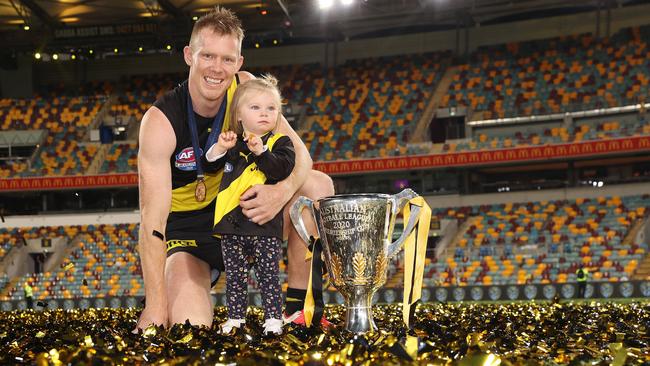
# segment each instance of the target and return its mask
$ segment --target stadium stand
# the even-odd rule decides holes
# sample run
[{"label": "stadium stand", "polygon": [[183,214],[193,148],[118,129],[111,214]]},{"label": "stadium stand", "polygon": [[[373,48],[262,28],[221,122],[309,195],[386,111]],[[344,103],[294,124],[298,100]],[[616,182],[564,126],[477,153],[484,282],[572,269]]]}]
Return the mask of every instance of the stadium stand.
[{"label": "stadium stand", "polygon": [[295,86],[310,93],[301,96],[291,93],[285,93],[288,99],[303,100],[308,106],[308,114],[314,115],[311,127],[308,131],[302,134],[302,139],[308,142],[308,148],[314,160],[330,160],[385,156],[394,155],[395,151],[405,152],[406,143],[409,139],[410,127],[417,121],[432,95],[434,89],[444,71],[448,55],[444,53],[429,53],[395,57],[390,57],[349,61],[342,66],[323,71]]},{"label": "stadium stand", "polygon": [[185,74],[173,73],[171,74],[145,75],[141,75],[122,78],[120,84],[122,91],[118,93],[118,101],[111,106],[111,114],[116,116],[133,117],[139,122],[144,114],[157,98],[161,96],[167,91],[174,88],[178,83],[183,81],[188,76]]},{"label": "stadium stand", "polygon": [[[586,198],[582,199],[516,203],[440,209],[434,210],[434,215],[440,218],[454,218],[467,224],[456,242],[452,243],[438,259],[427,258],[425,270],[425,284],[433,286],[567,283],[575,281],[575,270],[583,264],[591,274],[591,280],[616,282],[630,279],[649,249],[646,244],[636,244],[628,237],[631,230],[645,218],[650,207],[650,195],[639,196]],[[48,227],[5,230],[1,232],[6,252],[11,245],[18,245],[21,235],[27,238],[65,236],[73,246],[57,271],[26,275],[13,283],[13,287],[5,291],[6,299],[18,300],[22,298],[22,287],[26,280],[33,284],[35,299],[60,298],[89,298],[113,296],[143,296],[143,290],[137,251],[137,224]],[[388,287],[401,287],[402,254],[389,265]],[[286,265],[281,262],[281,282],[286,285]],[[248,280],[254,292],[258,286],[253,273]],[[224,291],[221,285],[216,291]]]},{"label": "stadium stand", "polygon": [[[648,26],[623,29],[609,39],[597,40],[589,34],[493,46],[480,49],[473,54],[471,62],[461,65],[440,107],[468,106],[485,118],[551,113],[638,103],[648,94],[649,66],[645,56],[650,31]],[[448,52],[349,60],[341,66],[325,69],[315,64],[285,66],[251,69],[256,74],[270,72],[278,76],[285,99],[302,103],[308,109],[302,136],[315,161],[388,156],[398,154],[424,154],[439,150],[420,146],[407,148],[414,121],[418,121],[450,59]],[[46,128],[51,133],[32,165],[22,162],[0,167],[0,177],[83,174],[98,147],[92,143],[83,143],[84,130],[104,99],[59,97],[53,96],[50,101],[2,100],[0,114],[3,128],[20,129]],[[528,128],[520,132],[480,131],[469,140],[445,143],[442,152],[479,150],[573,142],[650,134],[650,122],[611,119],[602,123],[578,122],[572,127],[565,126]],[[117,99],[110,107],[111,115],[127,121],[137,121],[157,97],[185,78],[184,73],[133,76],[121,79],[117,85],[107,82],[87,83],[80,91],[96,96],[116,93]],[[99,172],[108,173],[135,171],[135,143],[124,142],[111,147]],[[46,95],[63,94],[63,86],[52,86]],[[60,135],[62,126],[66,126],[66,134]]]},{"label": "stadium stand", "polygon": [[[539,128],[540,132],[536,132],[530,127],[531,132],[516,132],[512,134],[501,134],[497,131],[480,133],[468,142],[450,142],[443,145],[442,150],[452,152],[499,149],[518,147],[571,143],[594,140],[604,140],[614,138],[650,135],[650,121],[644,118],[640,120],[614,121],[599,122],[595,124],[587,123],[579,123],[574,127],[569,129],[565,127]],[[414,153],[426,153],[430,150],[421,149],[416,151],[410,150]]]},{"label": "stadium stand", "polygon": [[638,245],[625,238],[640,218],[647,217],[647,211],[650,207],[650,195],[622,197],[600,197],[596,199],[578,199],[574,201],[529,202],[500,205],[478,206],[437,210],[438,217],[453,217],[470,222],[467,231],[437,261],[429,264],[425,273],[431,284],[444,285],[555,283],[575,282],[575,271],[581,265],[588,267],[594,281],[619,281],[629,279],[648,250],[647,245]]},{"label": "stadium stand", "polygon": [[43,129],[47,131],[47,135],[30,169],[27,163],[11,164],[0,166],[0,177],[29,176],[74,175],[84,174],[90,162],[91,158],[98,148],[98,144],[82,142],[86,133],[86,129],[105,101],[106,97],[57,97],[47,100],[9,100],[5,99],[0,102],[0,118],[3,130],[34,130]]},{"label": "stadium stand", "polygon": [[441,105],[443,107],[469,106],[483,118],[501,118],[514,116],[555,113],[636,104],[648,95],[650,78],[647,43],[650,39],[650,26],[623,29],[611,37],[599,40],[591,34],[587,34],[485,47],[473,54],[470,62],[462,65]]},{"label": "stadium stand", "polygon": [[100,173],[124,173],[137,171],[137,143],[114,143],[110,148],[107,154],[100,170]]},{"label": "stadium stand", "polygon": [[51,238],[57,237],[59,236],[71,238],[78,230],[78,228],[72,227],[57,227],[44,226],[40,227],[13,228],[9,229],[4,228],[0,228],[0,260],[10,251],[12,247],[24,244],[24,240],[34,239]]},{"label": "stadium stand", "polygon": [[35,299],[46,299],[50,298],[61,299],[131,295],[132,296],[144,296],[142,285],[141,272],[136,250],[137,238],[137,224],[121,224],[119,225],[98,225],[59,227],[55,229],[58,234],[64,233],[74,247],[66,258],[62,261],[58,270],[53,272],[44,272],[36,274],[28,274],[19,279],[14,286],[6,291],[6,298],[11,299],[21,299],[23,295],[21,290],[26,281],[32,284]]}]

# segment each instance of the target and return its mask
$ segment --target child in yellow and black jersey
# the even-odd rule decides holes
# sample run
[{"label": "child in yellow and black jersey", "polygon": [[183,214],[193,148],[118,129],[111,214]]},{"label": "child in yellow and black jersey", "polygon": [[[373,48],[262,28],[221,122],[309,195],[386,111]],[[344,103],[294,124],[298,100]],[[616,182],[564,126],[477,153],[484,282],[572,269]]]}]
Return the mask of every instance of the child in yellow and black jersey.
[{"label": "child in yellow and black jersey", "polygon": [[278,182],[289,176],[295,164],[295,151],[288,136],[273,133],[281,116],[281,99],[276,79],[271,76],[266,76],[260,79],[251,80],[239,86],[233,98],[231,119],[234,130],[221,133],[217,141],[205,155],[205,163],[211,168],[223,168],[224,172],[216,202],[214,225],[214,233],[222,235],[222,250],[226,273],[226,294],[229,319],[221,325],[221,333],[227,333],[244,325],[248,295],[247,282],[248,270],[247,257],[253,256],[265,313],[264,334],[281,334],[283,322],[281,318],[282,295],[279,280],[279,261],[281,257],[282,227],[282,211],[266,224],[260,225],[248,220],[239,207],[240,196],[253,185]]}]

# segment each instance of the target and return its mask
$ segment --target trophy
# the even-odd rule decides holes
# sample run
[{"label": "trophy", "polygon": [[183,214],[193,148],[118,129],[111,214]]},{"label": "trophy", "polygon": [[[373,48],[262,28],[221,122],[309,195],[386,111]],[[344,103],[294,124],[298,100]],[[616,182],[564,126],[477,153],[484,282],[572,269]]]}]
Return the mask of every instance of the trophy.
[{"label": "trophy", "polygon": [[372,299],[374,294],[386,281],[389,260],[399,252],[406,239],[413,230],[419,218],[420,207],[413,206],[403,232],[395,242],[391,242],[395,220],[398,214],[410,200],[419,196],[409,188],[395,195],[379,194],[347,194],[331,196],[319,199],[317,209],[312,200],[302,196],[292,205],[290,212],[291,219],[299,235],[308,244],[309,238],[301,212],[307,207],[314,218],[322,242],[324,259],[328,269],[331,282],[344,297],[347,312],[345,327],[348,331],[355,333],[363,333],[377,330],[372,313]]}]

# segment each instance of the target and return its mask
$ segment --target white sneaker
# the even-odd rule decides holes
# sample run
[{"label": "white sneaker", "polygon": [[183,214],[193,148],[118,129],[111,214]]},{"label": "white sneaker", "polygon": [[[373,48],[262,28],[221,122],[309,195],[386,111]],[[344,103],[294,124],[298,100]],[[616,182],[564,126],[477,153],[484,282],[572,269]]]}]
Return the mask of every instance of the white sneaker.
[{"label": "white sneaker", "polygon": [[271,334],[278,335],[282,334],[282,331],[283,321],[280,319],[271,318],[266,320],[263,325],[264,327],[263,334],[266,335]]},{"label": "white sneaker", "polygon": [[245,319],[228,319],[228,320],[220,325],[220,333],[223,334],[228,334],[235,328],[241,328],[245,323]]}]

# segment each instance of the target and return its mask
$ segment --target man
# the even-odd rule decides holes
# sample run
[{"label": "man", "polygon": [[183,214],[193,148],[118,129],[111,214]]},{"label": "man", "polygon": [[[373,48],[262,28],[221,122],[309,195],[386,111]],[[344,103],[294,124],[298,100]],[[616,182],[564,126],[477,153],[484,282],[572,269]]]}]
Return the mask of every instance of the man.
[{"label": "man", "polygon": [[576,276],[578,284],[578,297],[581,298],[585,298],[586,292],[586,287],[588,276],[588,271],[581,264],[577,271],[576,272]]},{"label": "man", "polygon": [[27,309],[33,309],[33,289],[29,282],[26,281],[24,285],[24,294],[27,304]]},{"label": "man", "polygon": [[[139,235],[139,250],[145,286],[146,305],[136,326],[142,330],[151,324],[166,325],[188,321],[192,324],[210,326],[213,318],[213,308],[210,295],[211,275],[223,269],[220,241],[212,236],[214,205],[222,172],[203,172],[199,157],[210,145],[215,133],[228,126],[229,105],[237,85],[253,78],[250,73],[239,71],[243,63],[241,48],[243,33],[239,19],[229,10],[218,7],[195,23],[189,45],[184,48],[184,59],[189,68],[188,80],[160,99],[144,114],[140,128],[138,162],[141,220]],[[290,177],[274,185],[255,185],[241,196],[240,205],[244,214],[253,222],[262,224],[270,220],[299,194],[315,199],[333,194],[333,186],[330,177],[311,170],[312,162],[305,146],[283,117],[278,130],[290,138],[296,150],[296,165]],[[305,260],[306,248],[291,225],[286,208],[284,215],[285,233],[289,240],[288,297],[304,294],[310,268]],[[291,319],[300,318],[301,313],[297,312]],[[287,309],[289,316],[294,311]]]}]

